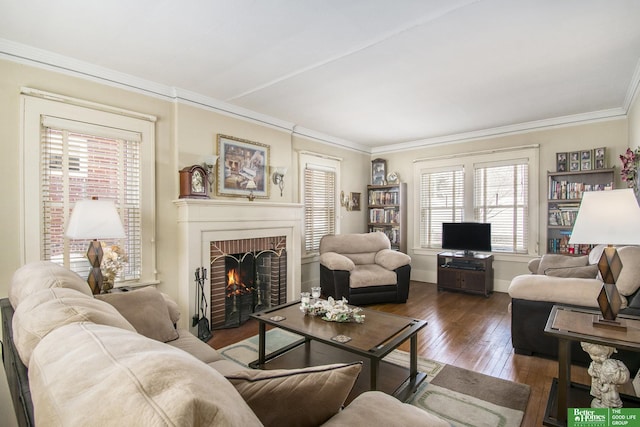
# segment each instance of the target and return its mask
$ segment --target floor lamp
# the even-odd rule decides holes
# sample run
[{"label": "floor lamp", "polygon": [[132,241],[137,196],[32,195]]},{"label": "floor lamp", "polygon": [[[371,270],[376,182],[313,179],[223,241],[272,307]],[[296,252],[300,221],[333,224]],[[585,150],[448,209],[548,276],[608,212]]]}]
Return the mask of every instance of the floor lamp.
[{"label": "floor lamp", "polygon": [[632,189],[584,192],[569,242],[571,244],[608,244],[603,253],[597,265],[604,283],[597,300],[602,316],[594,320],[594,325],[625,328],[616,318],[621,306],[621,299],[615,283],[623,267],[621,260],[614,245],[635,245],[640,244],[640,208]]},{"label": "floor lamp", "polygon": [[103,255],[101,244],[97,239],[124,238],[126,237],[122,223],[113,201],[94,198],[90,200],[82,200],[77,202],[74,207],[66,231],[66,236],[71,239],[92,239],[86,254],[91,267],[87,281],[94,295],[101,293],[103,279],[100,267]]}]

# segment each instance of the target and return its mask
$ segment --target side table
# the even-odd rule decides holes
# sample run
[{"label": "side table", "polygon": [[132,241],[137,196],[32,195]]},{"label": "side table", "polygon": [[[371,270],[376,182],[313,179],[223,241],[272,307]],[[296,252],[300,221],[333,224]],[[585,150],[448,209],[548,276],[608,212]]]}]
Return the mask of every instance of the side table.
[{"label": "side table", "polygon": [[[619,330],[592,325],[594,317],[599,315],[600,311],[558,305],[554,305],[550,314],[544,332],[558,338],[559,342],[558,361],[559,365],[558,380],[554,379],[549,396],[543,424],[549,426],[567,426],[567,411],[568,407],[587,408],[591,405],[590,386],[571,382],[571,341],[587,342],[632,351],[640,352],[640,317],[621,315],[617,317],[626,319],[627,330]],[[624,407],[640,407],[640,399],[633,396],[621,395]]]}]

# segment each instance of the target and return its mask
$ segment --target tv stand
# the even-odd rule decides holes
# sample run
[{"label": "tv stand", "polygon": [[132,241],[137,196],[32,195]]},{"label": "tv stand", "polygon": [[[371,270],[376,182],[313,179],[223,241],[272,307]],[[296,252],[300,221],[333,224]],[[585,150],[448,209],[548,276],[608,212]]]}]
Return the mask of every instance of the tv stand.
[{"label": "tv stand", "polygon": [[437,283],[438,291],[443,290],[449,290],[466,292],[470,293],[481,294],[487,297],[493,292],[493,254],[454,252],[442,252],[437,255]]}]

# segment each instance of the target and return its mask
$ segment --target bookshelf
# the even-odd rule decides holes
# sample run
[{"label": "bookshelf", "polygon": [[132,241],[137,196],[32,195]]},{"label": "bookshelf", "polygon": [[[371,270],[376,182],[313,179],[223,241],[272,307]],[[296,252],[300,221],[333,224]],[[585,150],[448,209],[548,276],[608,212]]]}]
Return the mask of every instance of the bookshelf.
[{"label": "bookshelf", "polygon": [[588,254],[592,245],[569,245],[569,240],[575,219],[577,215],[583,193],[587,191],[602,191],[614,189],[615,168],[570,172],[548,172],[548,185],[547,202],[548,206],[547,227],[547,253],[578,254]]},{"label": "bookshelf", "polygon": [[377,185],[367,185],[368,204],[367,208],[368,212],[368,232],[382,231],[389,237],[392,249],[407,253],[407,234],[406,189],[406,183],[397,183],[399,184]]}]

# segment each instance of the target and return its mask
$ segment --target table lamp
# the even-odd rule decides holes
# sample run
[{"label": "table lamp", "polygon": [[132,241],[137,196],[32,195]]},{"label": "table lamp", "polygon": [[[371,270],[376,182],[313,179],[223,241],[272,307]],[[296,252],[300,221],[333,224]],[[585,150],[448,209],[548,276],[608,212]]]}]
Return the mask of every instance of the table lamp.
[{"label": "table lamp", "polygon": [[97,239],[118,238],[125,238],[126,236],[120,217],[116,209],[114,202],[109,200],[100,200],[94,198],[90,200],[82,200],[75,203],[66,231],[66,236],[71,239],[92,239],[86,254],[89,261],[92,267],[87,280],[87,281],[94,295],[101,292],[103,279],[100,267],[103,255],[101,244]]},{"label": "table lamp", "polygon": [[604,283],[597,300],[602,316],[594,321],[594,325],[624,328],[623,322],[615,321],[621,306],[621,299],[615,283],[623,267],[621,260],[614,245],[635,245],[640,243],[640,209],[632,189],[622,189],[620,190],[584,192],[569,242],[571,244],[607,244],[598,263],[598,268]]}]

